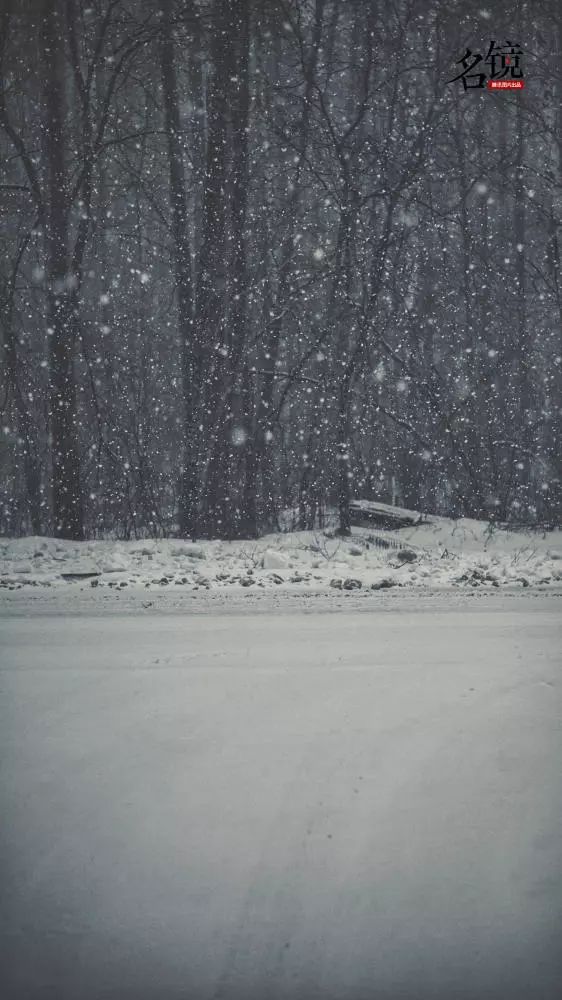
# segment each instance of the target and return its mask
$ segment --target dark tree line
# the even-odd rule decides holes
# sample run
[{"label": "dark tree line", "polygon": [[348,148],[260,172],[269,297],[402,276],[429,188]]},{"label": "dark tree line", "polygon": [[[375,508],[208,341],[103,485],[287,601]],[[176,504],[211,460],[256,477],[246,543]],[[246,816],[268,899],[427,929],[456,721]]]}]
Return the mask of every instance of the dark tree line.
[{"label": "dark tree line", "polygon": [[[1,356],[0,529],[6,533],[47,533],[78,539],[106,533],[246,537],[275,528],[288,507],[301,527],[314,526],[328,506],[338,509],[341,531],[349,530],[349,503],[359,495],[447,514],[555,524],[562,508],[560,215],[562,202],[562,16],[554,0],[509,3],[461,0],[1,0],[0,53],[0,292]],[[491,39],[515,38],[524,49],[525,90],[499,93],[447,84],[467,46],[484,53]]]}]

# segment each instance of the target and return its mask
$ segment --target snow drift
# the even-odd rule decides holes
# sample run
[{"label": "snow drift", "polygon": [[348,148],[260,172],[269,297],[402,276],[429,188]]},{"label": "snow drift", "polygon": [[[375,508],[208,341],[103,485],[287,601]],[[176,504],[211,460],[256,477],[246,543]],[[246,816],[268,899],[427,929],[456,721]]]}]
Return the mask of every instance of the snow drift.
[{"label": "snow drift", "polygon": [[219,589],[244,590],[306,590],[313,591],[403,588],[446,588],[555,587],[562,582],[562,543],[560,530],[546,533],[501,530],[476,520],[433,517],[418,525],[394,531],[378,531],[355,527],[350,538],[338,538],[330,531],[303,532],[269,535],[254,541],[204,541],[196,543],[173,539],[128,541],[104,540],[78,543],[38,537],[0,541],[0,587],[11,589],[29,587],[132,588],[187,588],[192,591]]}]

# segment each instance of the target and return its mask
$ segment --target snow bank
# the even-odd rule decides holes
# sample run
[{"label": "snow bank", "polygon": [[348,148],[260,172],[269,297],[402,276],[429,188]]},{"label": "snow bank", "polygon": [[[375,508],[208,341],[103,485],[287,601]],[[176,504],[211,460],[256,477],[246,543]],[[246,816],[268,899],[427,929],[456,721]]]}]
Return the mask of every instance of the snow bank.
[{"label": "snow bank", "polygon": [[552,587],[562,584],[562,533],[513,532],[491,528],[486,522],[432,518],[430,522],[397,531],[378,531],[356,528],[349,539],[341,539],[320,531],[270,535],[256,541],[204,541],[196,544],[181,540],[97,541],[79,543],[36,537],[0,541],[0,587],[12,589],[56,586],[158,589],[168,587],[196,590],[227,589],[313,590],[319,592],[332,590],[385,589],[395,587],[445,589],[449,588]]}]

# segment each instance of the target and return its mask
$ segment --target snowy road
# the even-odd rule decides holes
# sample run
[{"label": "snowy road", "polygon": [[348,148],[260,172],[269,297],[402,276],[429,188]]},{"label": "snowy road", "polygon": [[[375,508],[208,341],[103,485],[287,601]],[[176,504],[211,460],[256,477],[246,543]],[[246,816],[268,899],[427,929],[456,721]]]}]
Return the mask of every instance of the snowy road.
[{"label": "snowy road", "polygon": [[395,1000],[555,1000],[562,982],[561,755],[560,601],[540,596],[532,601],[448,609],[445,598],[432,610],[393,609],[331,614],[18,616],[8,612],[0,619],[3,909],[4,1000]]}]

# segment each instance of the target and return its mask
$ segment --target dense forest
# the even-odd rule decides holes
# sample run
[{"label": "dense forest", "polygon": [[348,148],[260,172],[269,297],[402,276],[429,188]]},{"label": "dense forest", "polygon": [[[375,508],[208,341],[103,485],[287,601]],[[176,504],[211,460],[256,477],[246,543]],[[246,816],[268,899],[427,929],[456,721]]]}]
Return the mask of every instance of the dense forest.
[{"label": "dense forest", "polygon": [[[332,508],[345,534],[352,498],[378,499],[436,513],[553,525],[562,511],[560,218],[562,203],[562,13],[556,1],[446,0],[1,0],[0,181],[0,323],[1,351],[0,530],[5,534],[53,534],[63,538],[160,536],[249,537],[277,528],[287,508],[301,527],[314,526]],[[525,89],[493,92],[454,82],[467,49],[484,56],[492,40],[522,48]]]}]

